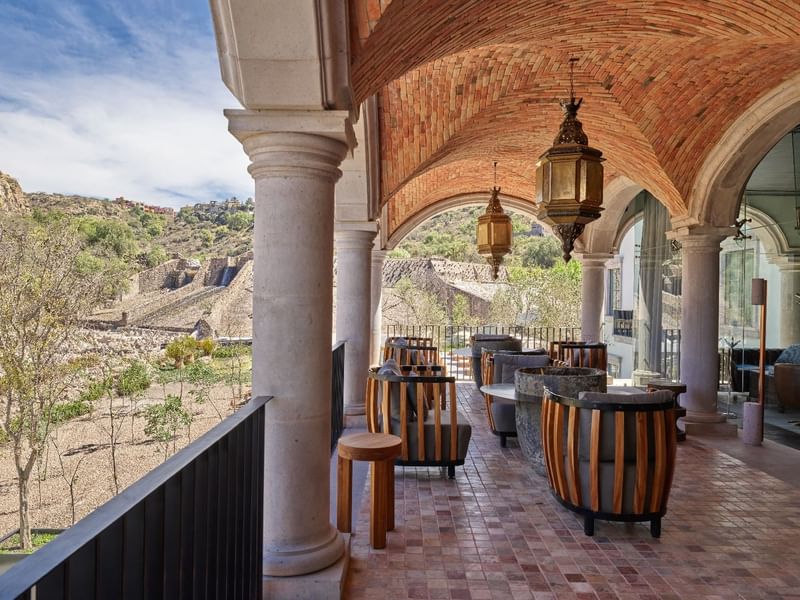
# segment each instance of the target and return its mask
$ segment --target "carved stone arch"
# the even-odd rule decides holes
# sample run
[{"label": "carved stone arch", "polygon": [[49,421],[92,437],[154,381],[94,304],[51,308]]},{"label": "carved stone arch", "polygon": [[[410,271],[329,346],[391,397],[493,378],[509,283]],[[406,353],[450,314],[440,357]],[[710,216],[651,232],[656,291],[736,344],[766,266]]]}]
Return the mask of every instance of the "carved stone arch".
[{"label": "carved stone arch", "polygon": [[[471,206],[485,206],[489,200],[486,192],[475,192],[477,193],[461,194],[445,198],[426,206],[421,210],[413,214],[389,234],[384,246],[386,250],[394,249],[406,236],[418,226],[434,216],[455,208]],[[550,232],[549,227],[539,222],[535,213],[536,205],[529,201],[515,196],[500,193],[499,198],[504,207],[524,214],[534,219]]]},{"label": "carved stone arch", "polygon": [[800,122],[800,73],[763,95],[740,116],[727,130],[705,159],[693,185],[689,200],[689,213],[687,225],[695,224],[721,226],[730,226],[737,217],[742,194],[753,171],[777,142]]},{"label": "carved stone arch", "polygon": [[623,176],[618,176],[605,187],[603,195],[604,199],[603,205],[604,210],[600,219],[588,225],[582,237],[584,252],[589,253],[607,253],[612,254],[616,252],[618,247],[618,234],[625,218],[625,211],[632,199],[644,189],[641,185]]},{"label": "carved stone arch", "polygon": [[784,256],[793,251],[782,229],[777,223],[774,218],[763,211],[748,205],[746,217],[751,219],[754,227],[750,230],[750,234],[756,236],[761,243],[770,262],[775,262],[778,256]]}]

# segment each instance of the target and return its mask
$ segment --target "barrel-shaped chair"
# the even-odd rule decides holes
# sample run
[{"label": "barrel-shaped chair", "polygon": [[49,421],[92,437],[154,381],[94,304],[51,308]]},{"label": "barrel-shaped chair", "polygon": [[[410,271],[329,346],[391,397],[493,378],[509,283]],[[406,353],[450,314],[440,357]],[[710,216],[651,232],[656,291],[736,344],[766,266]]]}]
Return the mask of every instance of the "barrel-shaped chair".
[{"label": "barrel-shaped chair", "polygon": [[584,517],[584,533],[593,536],[595,519],[615,521],[649,521],[652,537],[660,537],[662,518],[666,512],[675,464],[676,440],[673,397],[670,391],[625,395],[582,392],[579,399],[567,398],[546,391],[542,406],[542,442],[548,481],[554,496],[566,507]]},{"label": "barrel-shaped chair", "polygon": [[455,467],[464,464],[471,436],[471,426],[457,411],[455,378],[442,376],[440,367],[425,367],[403,366],[401,375],[379,373],[377,369],[370,369],[366,392],[366,419],[369,432],[386,432],[399,436],[402,441],[401,454],[396,464],[406,466],[430,466],[447,467],[449,478],[455,477]]}]

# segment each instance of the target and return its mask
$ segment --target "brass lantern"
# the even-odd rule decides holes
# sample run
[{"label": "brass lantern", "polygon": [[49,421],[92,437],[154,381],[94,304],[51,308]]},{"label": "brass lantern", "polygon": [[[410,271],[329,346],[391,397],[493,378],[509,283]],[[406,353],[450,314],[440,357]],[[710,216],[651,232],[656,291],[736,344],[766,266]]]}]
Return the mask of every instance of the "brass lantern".
[{"label": "brass lantern", "polygon": [[[499,268],[504,256],[510,252],[512,240],[512,225],[510,216],[505,213],[500,203],[499,196],[500,188],[495,185],[492,190],[491,198],[484,214],[478,218],[477,231],[477,237],[478,253],[486,258],[493,269],[493,278],[497,280]],[[495,164],[495,180],[496,178],[496,162]]]},{"label": "brass lantern", "polygon": [[603,182],[602,152],[588,146],[588,139],[576,114],[584,99],[575,100],[573,85],[573,71],[576,58],[571,58],[570,63],[570,99],[561,101],[565,116],[553,145],[538,160],[536,174],[536,194],[539,219],[550,225],[562,244],[564,260],[568,262],[576,240],[581,234],[587,224],[599,218],[602,210]]}]

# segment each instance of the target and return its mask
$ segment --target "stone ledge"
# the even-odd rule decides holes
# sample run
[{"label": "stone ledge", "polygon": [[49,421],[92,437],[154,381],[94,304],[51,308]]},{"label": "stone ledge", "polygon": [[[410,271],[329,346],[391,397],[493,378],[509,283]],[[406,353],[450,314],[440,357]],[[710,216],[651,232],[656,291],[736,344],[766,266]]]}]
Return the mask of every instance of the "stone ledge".
[{"label": "stone ledge", "polygon": [[677,421],[688,436],[697,435],[710,435],[726,437],[737,437],[737,425],[734,423],[721,422],[717,423],[709,423],[687,422],[682,418]]},{"label": "stone ledge", "polygon": [[264,576],[263,581],[263,589],[264,597],[273,600],[340,600],[343,596],[343,592],[349,566],[350,550],[350,534],[343,533],[345,548],[344,555],[335,563],[326,569],[305,575],[288,577]]}]

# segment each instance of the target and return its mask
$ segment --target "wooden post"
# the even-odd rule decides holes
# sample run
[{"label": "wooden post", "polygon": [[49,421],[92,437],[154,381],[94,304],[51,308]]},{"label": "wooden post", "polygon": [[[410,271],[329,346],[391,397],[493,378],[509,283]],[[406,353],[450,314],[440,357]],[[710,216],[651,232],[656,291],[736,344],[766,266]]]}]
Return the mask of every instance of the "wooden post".
[{"label": "wooden post", "polygon": [[767,280],[755,277],[752,281],[751,300],[751,304],[761,306],[760,323],[759,369],[758,387],[759,391],[759,402],[761,409],[761,431],[760,435],[762,443],[764,436],[764,422],[766,398],[765,363],[766,339]]}]

